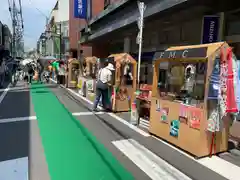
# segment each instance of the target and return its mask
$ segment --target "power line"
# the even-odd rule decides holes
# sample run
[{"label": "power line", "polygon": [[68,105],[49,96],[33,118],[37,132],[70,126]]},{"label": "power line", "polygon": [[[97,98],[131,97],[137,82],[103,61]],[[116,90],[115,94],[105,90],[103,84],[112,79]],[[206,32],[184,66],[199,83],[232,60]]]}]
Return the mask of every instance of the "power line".
[{"label": "power line", "polygon": [[[44,13],[38,8],[35,6],[33,7],[43,16],[48,19],[48,16]],[[32,0],[29,0],[29,2],[32,6],[33,4]]]}]

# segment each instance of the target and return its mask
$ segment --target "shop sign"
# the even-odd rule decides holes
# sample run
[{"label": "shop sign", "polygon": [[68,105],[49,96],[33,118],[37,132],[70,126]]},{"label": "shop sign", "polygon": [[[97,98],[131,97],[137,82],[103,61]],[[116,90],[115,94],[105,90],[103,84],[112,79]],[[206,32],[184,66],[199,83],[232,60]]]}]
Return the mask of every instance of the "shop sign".
[{"label": "shop sign", "polygon": [[74,0],[74,18],[85,19],[87,19],[87,13],[88,5],[87,0]]},{"label": "shop sign", "polygon": [[94,81],[93,80],[89,80],[86,82],[87,88],[88,91],[93,91],[94,89]]},{"label": "shop sign", "polygon": [[218,41],[219,33],[219,27],[220,23],[219,25],[220,20],[219,22],[220,17],[218,16],[204,16],[203,19],[203,23],[202,27],[203,25],[202,40],[202,44],[213,43]]},{"label": "shop sign", "polygon": [[154,60],[156,60],[162,58],[173,58],[171,59],[178,58],[205,58],[207,55],[207,47],[202,47],[200,48],[195,48],[180,50],[168,51],[156,52],[154,56]]}]

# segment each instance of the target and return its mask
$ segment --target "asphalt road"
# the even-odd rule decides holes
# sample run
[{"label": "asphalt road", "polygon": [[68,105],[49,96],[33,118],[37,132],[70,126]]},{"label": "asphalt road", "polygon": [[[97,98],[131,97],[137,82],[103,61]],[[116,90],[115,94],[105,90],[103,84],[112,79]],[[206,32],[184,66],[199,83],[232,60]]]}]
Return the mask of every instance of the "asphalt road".
[{"label": "asphalt road", "polygon": [[[162,143],[151,136],[144,136],[117,120],[108,114],[90,114],[91,106],[78,97],[55,85],[49,85],[49,87],[63,105],[72,113],[90,113],[87,115],[82,115],[76,116],[80,123],[86,127],[115,157],[137,180],[166,179],[181,180],[188,179],[201,180],[205,179],[218,180],[225,180],[227,179],[187,157],[182,155],[177,151]],[[50,180],[50,176],[48,171],[48,167],[42,144],[35,112],[28,87],[22,82],[17,84],[16,89],[9,90],[0,105],[0,143],[2,148],[0,148],[0,163],[9,160],[20,158],[28,158],[28,171],[30,180],[40,180],[38,179]],[[124,142],[130,151],[124,151],[124,147],[119,145]],[[140,161],[142,155],[147,159]],[[26,120],[22,117],[33,119],[34,120]],[[130,147],[129,142],[134,145]],[[139,153],[138,157],[134,156]],[[1,90],[0,97],[2,92]]]}]

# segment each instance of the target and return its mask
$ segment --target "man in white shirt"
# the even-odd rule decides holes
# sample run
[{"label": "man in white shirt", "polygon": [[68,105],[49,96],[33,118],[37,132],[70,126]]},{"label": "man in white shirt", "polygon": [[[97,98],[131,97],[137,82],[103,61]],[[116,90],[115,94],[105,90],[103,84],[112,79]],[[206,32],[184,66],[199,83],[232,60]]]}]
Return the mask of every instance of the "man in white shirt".
[{"label": "man in white shirt", "polygon": [[102,97],[102,101],[104,109],[109,109],[111,108],[110,101],[108,98],[108,92],[110,85],[111,87],[112,75],[112,71],[116,70],[115,69],[113,65],[114,64],[108,63],[109,64],[105,67],[99,70],[98,74],[98,78],[96,86],[96,97],[94,102],[93,111],[96,111],[101,97]]}]

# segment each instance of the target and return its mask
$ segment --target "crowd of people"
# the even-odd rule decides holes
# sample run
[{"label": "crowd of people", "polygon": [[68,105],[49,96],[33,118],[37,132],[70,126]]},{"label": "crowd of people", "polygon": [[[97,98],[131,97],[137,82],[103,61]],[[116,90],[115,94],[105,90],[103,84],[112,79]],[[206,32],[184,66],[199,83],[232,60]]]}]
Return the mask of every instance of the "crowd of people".
[{"label": "crowd of people", "polygon": [[5,81],[9,81],[13,83],[15,82],[15,74],[19,67],[19,63],[20,61],[18,59],[14,58],[10,55],[10,51],[5,49],[4,46],[0,46],[0,87],[4,87],[3,86],[5,82]]},{"label": "crowd of people", "polygon": [[[67,83],[68,64],[73,60],[78,58],[78,52],[74,49],[70,49],[67,53],[66,57],[68,58],[64,61],[65,60],[49,60],[47,61],[40,58],[35,62],[28,63],[25,67],[27,74],[24,76],[24,80],[29,84],[31,84],[34,77],[37,73],[37,78],[38,82],[42,83],[44,82],[48,82],[50,78],[56,79],[58,84],[63,84],[63,85]],[[97,76],[96,93],[96,97],[94,102],[93,111],[97,111],[97,107],[99,103],[100,99],[102,99],[103,106],[107,111],[111,110],[111,103],[109,99],[109,90],[112,85],[112,71],[115,71],[113,64],[107,62],[99,71]],[[5,75],[6,71],[5,64],[7,60],[11,59],[10,52],[5,50],[0,46],[0,87],[5,80]],[[12,63],[11,70],[10,74],[14,74],[19,67],[19,63]],[[84,52],[80,51],[80,56],[82,56]],[[84,62],[81,62],[80,65],[84,65]],[[84,58],[79,58],[82,59]]]}]

